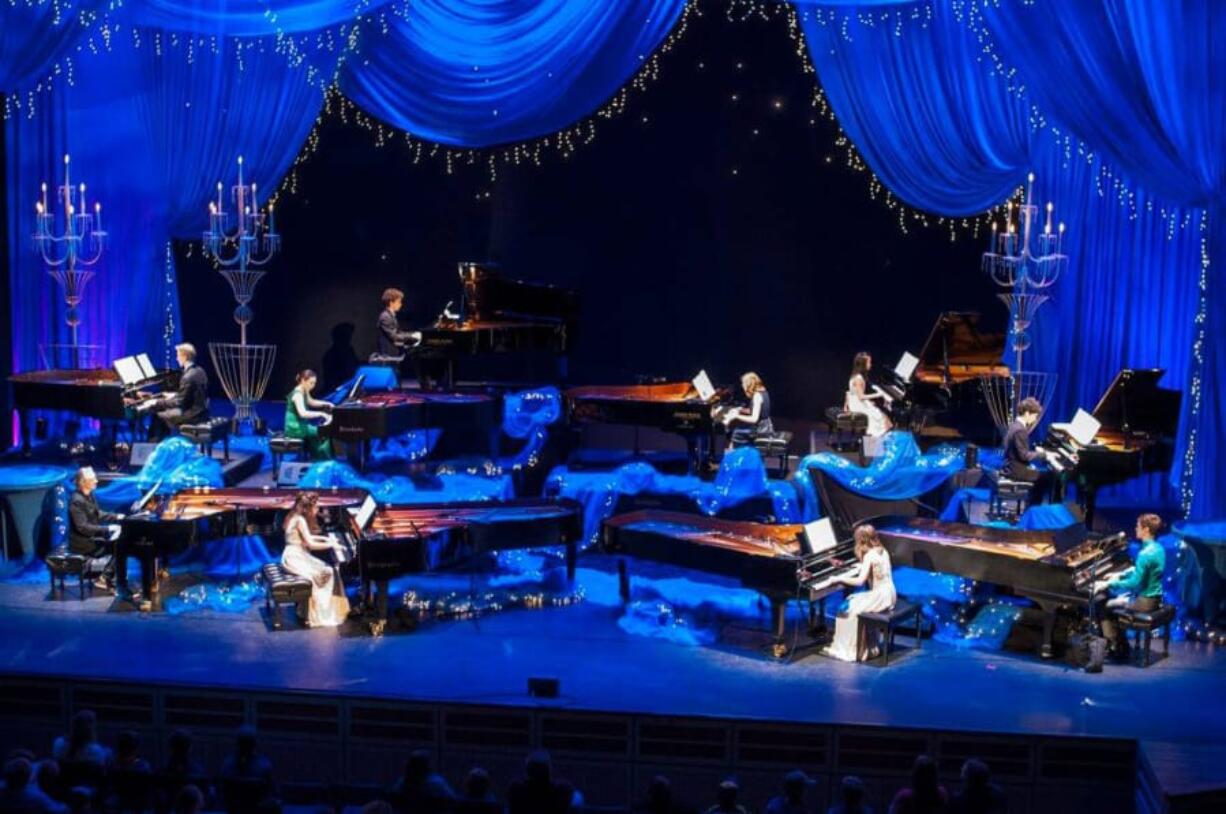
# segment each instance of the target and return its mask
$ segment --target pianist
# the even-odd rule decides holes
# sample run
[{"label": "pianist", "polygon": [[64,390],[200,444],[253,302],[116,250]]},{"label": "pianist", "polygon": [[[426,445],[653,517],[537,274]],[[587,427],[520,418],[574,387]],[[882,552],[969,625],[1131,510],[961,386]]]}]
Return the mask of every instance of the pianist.
[{"label": "pianist", "polygon": [[849,597],[846,611],[836,618],[834,638],[831,644],[823,650],[823,654],[845,661],[858,661],[873,657],[876,648],[861,640],[859,633],[859,614],[877,612],[892,609],[898,599],[893,581],[890,556],[883,546],[874,526],[863,524],[854,531],[855,554],[859,564],[855,572],[842,577],[840,581],[850,587],[869,586],[867,590],[855,593]]},{"label": "pianist", "polygon": [[197,353],[193,344],[183,343],[175,347],[177,361],[182,370],[178,392],[161,397],[157,406],[156,420],[151,428],[151,436],[159,439],[176,434],[180,425],[200,422],[208,419],[208,378],[203,368],[196,364]]},{"label": "pianist", "polygon": [[301,439],[308,453],[316,460],[333,458],[330,439],[319,436],[319,426],[331,423],[333,405],[329,402],[313,398],[312,393],[317,381],[316,372],[305,368],[296,375],[296,385],[287,398],[284,426],[285,437]]},{"label": "pianist", "polygon": [[868,352],[860,352],[855,355],[845,398],[844,411],[864,414],[868,420],[866,435],[873,437],[881,436],[891,429],[891,422],[875,401],[883,397],[881,393],[867,393],[868,374],[872,367],[872,358]]},{"label": "pianist", "polygon": [[1045,450],[1031,448],[1030,432],[1040,418],[1042,408],[1038,400],[1029,396],[1019,403],[1016,420],[1009,426],[1004,441],[1004,466],[1002,473],[1011,480],[1031,483],[1030,504],[1042,503],[1051,491],[1052,476],[1050,471],[1038,469],[1031,465],[1037,461],[1044,461],[1048,458]]},{"label": "pianist", "polygon": [[1162,601],[1162,579],[1165,568],[1165,551],[1156,538],[1162,527],[1162,520],[1157,514],[1148,513],[1138,516],[1134,533],[1141,545],[1133,568],[1100,587],[1116,595],[1105,602],[1104,612],[1101,617],[1103,634],[1108,641],[1109,654],[1115,659],[1124,660],[1128,659],[1128,643],[1125,633],[1116,622],[1115,615],[1121,609],[1137,612],[1150,613],[1158,609]]},{"label": "pianist", "polygon": [[311,581],[312,592],[305,605],[298,608],[298,616],[310,627],[336,627],[343,623],[349,612],[348,600],[334,567],[315,556],[314,552],[333,551],[343,555],[343,546],[328,536],[321,534],[317,517],[319,497],[315,492],[306,491],[298,494],[284,522],[285,544],[281,560],[284,570]]},{"label": "pianist", "polygon": [[[68,509],[69,515],[68,546],[71,552],[90,558],[105,558],[111,551],[111,543],[119,536],[120,528],[116,523],[122,516],[102,511],[94,494],[99,481],[92,467],[82,467],[77,472],[75,478],[76,489],[71,496]],[[107,590],[113,590],[116,563],[112,559],[95,583],[97,587]],[[122,582],[126,584],[126,573]]]},{"label": "pianist", "polygon": [[771,419],[771,403],[769,394],[761,378],[755,372],[747,372],[741,378],[741,384],[746,397],[750,400],[749,406],[745,408],[733,408],[722,413],[721,420],[731,432],[728,449],[750,445],[757,438],[771,435],[774,431]]},{"label": "pianist", "polygon": [[397,362],[403,359],[407,347],[420,341],[421,336],[420,332],[407,332],[400,329],[397,313],[402,309],[404,294],[400,289],[388,288],[382,293],[382,302],[384,307],[377,320],[377,345],[375,354],[371,358],[371,362]]}]

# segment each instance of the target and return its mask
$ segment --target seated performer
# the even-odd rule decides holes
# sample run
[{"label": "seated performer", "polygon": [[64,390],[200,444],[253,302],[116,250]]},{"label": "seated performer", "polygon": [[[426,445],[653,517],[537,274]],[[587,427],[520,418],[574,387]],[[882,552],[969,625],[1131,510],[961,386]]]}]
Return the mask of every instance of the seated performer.
[{"label": "seated performer", "polygon": [[1102,621],[1103,636],[1108,640],[1109,655],[1117,659],[1126,659],[1128,655],[1128,643],[1124,632],[1116,622],[1115,615],[1120,609],[1145,613],[1156,611],[1162,605],[1162,580],[1165,567],[1165,551],[1156,538],[1162,527],[1162,520],[1157,514],[1147,513],[1139,516],[1136,522],[1135,535],[1142,545],[1138,553],[1134,567],[1124,574],[1099,587],[1118,595],[1106,601]]},{"label": "seated performer", "polygon": [[889,431],[892,427],[890,420],[874,402],[882,397],[880,393],[867,393],[867,375],[872,367],[872,358],[868,352],[860,352],[854,357],[852,370],[845,398],[844,411],[865,414],[869,420],[866,435],[877,438]]},{"label": "seated performer", "polygon": [[284,522],[285,544],[281,562],[285,570],[312,581],[312,592],[306,607],[299,606],[298,615],[310,627],[335,627],[343,623],[349,612],[348,600],[332,566],[314,556],[313,551],[343,551],[343,547],[325,535],[320,534],[317,516],[319,496],[313,492],[302,492],[297,497]]},{"label": "seated performer", "polygon": [[[68,509],[69,513],[68,546],[70,552],[92,558],[106,557],[112,550],[111,543],[119,536],[120,528],[116,523],[122,515],[101,511],[94,493],[99,481],[92,467],[82,467],[76,472],[75,481],[76,489],[71,496]],[[112,591],[116,565],[113,559],[94,583],[97,587]],[[121,583],[126,591],[126,572]]]},{"label": "seated performer", "polygon": [[317,382],[317,377],[313,370],[305,369],[296,374],[297,383],[287,398],[284,426],[285,437],[302,439],[307,450],[313,459],[329,459],[333,457],[329,438],[320,437],[318,426],[331,423],[333,405],[329,402],[313,398],[311,394]]},{"label": "seated performer", "polygon": [[1050,471],[1039,470],[1031,466],[1032,462],[1048,459],[1045,450],[1031,450],[1029,433],[1038,421],[1042,411],[1040,403],[1034,397],[1027,397],[1020,402],[1016,420],[1009,426],[1004,441],[1004,457],[1005,463],[1002,473],[1011,480],[1027,482],[1033,484],[1030,495],[1030,502],[1035,505],[1044,501],[1050,492],[1052,479]]},{"label": "seated performer", "polygon": [[156,420],[151,428],[151,437],[160,439],[177,433],[179,426],[208,420],[208,378],[203,368],[196,364],[197,351],[192,344],[183,343],[175,346],[176,359],[182,370],[178,392],[158,397]]},{"label": "seated performer", "polygon": [[371,358],[371,362],[386,361],[399,361],[403,358],[407,347],[420,341],[421,334],[417,332],[400,330],[397,314],[403,305],[404,293],[397,288],[388,288],[381,294],[384,307],[377,320],[377,345],[376,352]]},{"label": "seated performer", "polygon": [[852,594],[848,599],[847,611],[836,618],[835,631],[831,644],[822,651],[826,655],[845,661],[858,661],[870,657],[876,648],[860,642],[859,629],[859,614],[893,609],[897,599],[889,554],[883,547],[874,526],[864,524],[855,529],[855,554],[861,565],[856,574],[843,580],[849,587],[858,587],[868,583],[868,590]]},{"label": "seated performer", "polygon": [[[747,372],[741,378],[741,383],[744,393],[750,400],[749,408],[735,408],[721,412],[720,419],[731,431],[729,442],[729,449],[752,444],[755,438],[772,434],[774,430],[771,418],[771,406],[770,397],[761,378],[755,372]],[[745,425],[732,428],[733,424]]]}]

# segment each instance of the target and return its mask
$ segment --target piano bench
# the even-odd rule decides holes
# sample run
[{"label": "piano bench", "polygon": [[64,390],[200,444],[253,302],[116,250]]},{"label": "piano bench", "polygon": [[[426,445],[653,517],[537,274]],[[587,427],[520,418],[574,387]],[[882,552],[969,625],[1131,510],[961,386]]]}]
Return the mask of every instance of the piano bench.
[{"label": "piano bench", "polygon": [[312,584],[310,580],[286,571],[278,561],[263,565],[261,572],[265,587],[265,607],[274,630],[281,630],[281,606],[287,604],[296,605],[301,602],[309,601],[312,590]]},{"label": "piano bench", "polygon": [[61,595],[66,595],[65,578],[71,575],[77,577],[79,585],[79,598],[84,601],[88,583],[92,587],[92,583],[90,579],[90,558],[80,554],[73,553],[64,548],[60,548],[49,554],[45,559],[45,563],[49,571],[52,595],[58,591]]},{"label": "piano bench", "polygon": [[826,410],[826,420],[829,430],[831,448],[837,451],[857,451],[868,429],[868,416],[863,413],[845,411],[840,407],[831,407]]},{"label": "piano bench", "polygon": [[890,651],[892,647],[895,629],[898,624],[913,617],[915,632],[916,650],[920,649],[922,637],[922,606],[917,603],[912,603],[899,598],[892,609],[878,612],[863,613],[859,614],[859,635],[861,648],[866,643],[871,632],[882,630],[886,633],[883,651],[884,665],[888,667]]},{"label": "piano bench", "polygon": [[1148,667],[1151,663],[1151,644],[1153,632],[1158,629],[1162,629],[1163,647],[1163,657],[1169,656],[1169,648],[1172,624],[1175,618],[1176,606],[1164,604],[1155,610],[1148,612],[1137,611],[1124,608],[1115,611],[1117,623],[1124,632],[1132,631],[1136,633],[1137,649],[1143,666]]},{"label": "piano bench", "polygon": [[291,437],[283,435],[274,435],[269,437],[268,443],[274,475],[280,471],[280,465],[284,456],[291,453],[295,455],[296,460],[300,461],[304,460],[306,449],[304,439]]},{"label": "piano bench", "polygon": [[227,463],[230,459],[229,448],[230,426],[230,419],[222,417],[216,417],[200,423],[184,424],[179,427],[180,434],[199,445],[201,454],[211,458],[213,445],[219,441],[223,443],[224,459]]},{"label": "piano bench", "polygon": [[779,463],[777,474],[779,478],[786,478],[790,462],[790,447],[793,434],[787,431],[777,431],[767,435],[758,436],[753,439],[752,444],[764,460],[770,458],[777,458]]},{"label": "piano bench", "polygon": [[1012,480],[998,473],[994,476],[989,501],[988,518],[995,521],[1002,520],[1015,524],[1025,512],[1028,505],[1033,484],[1029,482]]}]

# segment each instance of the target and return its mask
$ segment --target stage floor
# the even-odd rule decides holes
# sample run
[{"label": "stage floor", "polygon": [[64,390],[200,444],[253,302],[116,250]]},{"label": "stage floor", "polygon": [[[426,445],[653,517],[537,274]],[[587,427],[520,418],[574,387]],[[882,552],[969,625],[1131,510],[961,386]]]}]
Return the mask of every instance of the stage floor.
[{"label": "stage floor", "polygon": [[[624,631],[618,624],[621,608],[591,600],[568,607],[507,611],[471,621],[431,622],[414,632],[375,638],[348,635],[329,629],[270,631],[255,605],[237,614],[202,610],[180,615],[113,612],[111,597],[48,599],[46,584],[0,584],[0,672],[257,689],[295,689],[421,701],[560,706],[586,710],[1021,733],[1123,737],[1183,744],[1226,745],[1226,651],[1203,644],[1175,643],[1170,656],[1149,668],[1109,665],[1102,674],[1092,675],[1021,654],[962,650],[925,639],[920,652],[909,648],[886,668],[837,662],[813,653],[790,663],[773,662],[752,648],[727,645],[728,640],[762,641],[748,629],[727,629],[717,646],[693,646]],[[551,676],[561,679],[561,697],[546,702],[526,696],[528,676]],[[608,573],[592,572],[589,579],[608,579]]]}]

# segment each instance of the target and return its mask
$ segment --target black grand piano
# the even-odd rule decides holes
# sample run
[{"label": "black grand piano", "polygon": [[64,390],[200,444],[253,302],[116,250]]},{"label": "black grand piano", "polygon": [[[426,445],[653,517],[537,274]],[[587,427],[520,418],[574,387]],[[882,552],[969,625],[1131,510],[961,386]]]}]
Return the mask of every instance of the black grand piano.
[{"label": "black grand piano", "polygon": [[[565,546],[568,579],[574,577],[577,543],[582,535],[579,505],[570,500],[547,499],[459,502],[377,507],[369,498],[357,512],[351,512],[342,536],[354,554],[341,573],[361,579],[364,604],[375,607],[377,620],[387,619],[389,580],[406,574],[435,572],[458,566],[482,554],[503,550]],[[377,598],[372,598],[373,588],[378,587]]]},{"label": "black grand piano", "polygon": [[31,426],[30,411],[43,409],[72,412],[80,416],[98,419],[112,428],[112,442],[121,423],[133,423],[139,418],[138,393],[147,390],[172,390],[178,387],[180,370],[155,370],[147,366],[145,373],[124,383],[116,371],[110,369],[30,371],[9,376],[14,405],[20,416],[23,451],[30,448]]},{"label": "black grand piano", "polygon": [[728,402],[728,391],[716,391],[710,399],[703,400],[691,382],[667,382],[658,384],[581,386],[567,389],[564,396],[568,421],[573,426],[592,424],[618,424],[639,427],[651,427],[682,436],[688,447],[692,466],[703,472],[710,462],[716,432],[718,428],[717,411]]},{"label": "black grand piano", "polygon": [[965,440],[987,445],[997,441],[997,431],[981,380],[985,378],[1008,378],[1012,373],[1002,361],[1005,345],[1004,334],[983,333],[979,328],[980,316],[977,312],[945,312],[939,315],[918,356],[918,363],[909,379],[903,380],[885,366],[873,370],[873,381],[887,396],[886,408],[896,426],[913,428],[919,435],[945,440]]},{"label": "black grand piano", "polygon": [[1053,465],[1063,477],[1076,483],[1078,499],[1084,508],[1087,526],[1092,529],[1098,488],[1125,482],[1147,473],[1168,472],[1173,462],[1175,439],[1183,395],[1178,391],[1158,386],[1165,373],[1163,369],[1124,369],[1119,372],[1098,402],[1091,415],[1101,424],[1088,446],[1081,444],[1065,429],[1053,427],[1041,446],[1055,453]]},{"label": "black grand piano", "polygon": [[1043,614],[1042,656],[1051,657],[1054,626],[1058,612],[1068,609],[1086,612],[1091,604],[1093,582],[1108,580],[1131,567],[1126,537],[1088,534],[1082,523],[1056,531],[1016,530],[943,521],[923,516],[931,510],[919,500],[879,501],[851,492],[816,468],[809,469],[825,515],[830,517],[838,534],[845,535],[862,522],[873,523],[894,564],[954,575],[995,585],[1036,602]]},{"label": "black grand piano", "polygon": [[407,352],[418,368],[418,377],[425,387],[449,390],[454,386],[456,365],[462,359],[493,354],[524,352],[545,352],[559,357],[559,378],[565,378],[566,358],[573,344],[579,315],[579,295],[575,290],[512,279],[502,275],[494,264],[463,262],[458,265],[462,287],[459,310],[453,313],[447,311],[431,326],[421,330],[421,342]]}]

